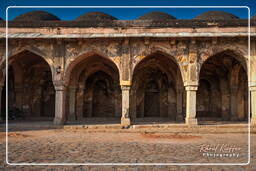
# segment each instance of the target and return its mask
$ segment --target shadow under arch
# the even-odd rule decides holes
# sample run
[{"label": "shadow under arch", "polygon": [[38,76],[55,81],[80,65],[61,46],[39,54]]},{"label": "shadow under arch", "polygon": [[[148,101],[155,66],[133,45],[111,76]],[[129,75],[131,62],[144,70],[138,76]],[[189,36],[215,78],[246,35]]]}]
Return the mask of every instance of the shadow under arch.
[{"label": "shadow under arch", "polygon": [[[47,54],[46,54],[36,47],[32,46],[27,46],[15,51],[11,51],[8,55],[8,65],[10,65],[13,61],[17,60],[15,58],[20,54],[24,52],[29,52],[34,54],[42,58],[49,66],[51,70],[53,76],[54,71],[53,73],[53,71],[54,67],[53,69],[53,61],[47,57]],[[6,63],[6,60],[3,60],[0,65],[0,68],[5,67]]]},{"label": "shadow under arch", "polygon": [[[8,94],[9,100],[8,104],[9,116],[15,115],[13,117],[19,113],[20,117],[27,120],[52,120],[54,116],[55,112],[55,91],[52,80],[52,69],[50,64],[46,61],[44,57],[40,56],[39,55],[28,50],[23,50],[14,54],[8,58]],[[2,114],[6,112],[5,105],[5,100],[3,100],[1,105],[2,109]],[[5,94],[6,81],[3,90],[2,95]],[[2,96],[2,99],[5,99],[5,96]]]},{"label": "shadow under arch", "polygon": [[241,55],[235,51],[231,50],[225,50],[208,57],[201,66],[199,76],[199,85],[197,93],[197,116],[196,116],[199,121],[243,121],[247,120],[248,116],[248,86],[247,63],[246,58]]},{"label": "shadow under arch", "polygon": [[94,52],[90,52],[80,56],[70,63],[66,70],[65,75],[65,81],[69,88],[68,93],[68,98],[69,108],[67,109],[68,113],[68,122],[73,121],[92,123],[103,122],[103,123],[116,122],[120,122],[121,112],[121,91],[119,83],[119,69],[113,61],[106,57]]},{"label": "shadow under arch", "polygon": [[133,79],[133,74],[137,66],[146,59],[154,54],[158,54],[162,56],[164,56],[170,60],[178,66],[181,76],[182,82],[183,85],[185,78],[185,72],[184,72],[182,67],[180,66],[178,62],[174,56],[175,55],[170,54],[163,49],[158,47],[155,47],[154,50],[148,51],[147,51],[143,53],[145,57],[137,61],[135,61],[135,63],[132,68],[131,72],[131,76]]},{"label": "shadow under arch", "polygon": [[[132,85],[130,95],[131,100],[130,109],[130,113],[132,122],[155,122],[172,121],[183,120],[182,116],[182,105],[177,105],[182,103],[182,93],[184,89],[181,72],[177,63],[168,55],[161,52],[157,51],[150,54],[143,59],[136,65],[132,74]],[[177,96],[181,96],[181,98],[177,98]]]},{"label": "shadow under arch", "polygon": [[[66,66],[64,74],[65,76],[65,81],[66,85],[68,85],[70,84],[72,71],[84,62],[89,59],[93,57],[99,57],[100,60],[108,61],[115,70],[117,70],[119,75],[120,75],[120,71],[119,66],[118,66],[105,54],[98,51],[91,51],[83,53],[77,57],[73,60]],[[79,72],[81,72],[81,68],[80,70],[76,70]]]}]

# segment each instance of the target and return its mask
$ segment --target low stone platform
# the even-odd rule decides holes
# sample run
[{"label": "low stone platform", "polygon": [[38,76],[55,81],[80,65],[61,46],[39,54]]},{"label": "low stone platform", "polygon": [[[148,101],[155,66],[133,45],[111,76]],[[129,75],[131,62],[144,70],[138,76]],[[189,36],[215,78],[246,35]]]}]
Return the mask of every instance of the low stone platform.
[{"label": "low stone platform", "polygon": [[[144,123],[132,125],[128,127],[123,127],[119,124],[72,124],[60,126],[56,125],[55,126],[52,122],[46,121],[43,122],[12,122],[8,124],[9,131],[21,131],[36,130],[59,129],[65,129],[69,130],[82,129],[87,132],[155,132],[178,133],[200,133],[204,134],[211,133],[248,133],[248,124],[244,123],[217,123],[214,125],[209,125],[203,124],[195,126],[189,126],[183,123],[179,124],[170,123],[166,123],[160,124],[161,123],[149,124],[142,124]],[[3,132],[5,131],[5,125],[1,123],[0,127],[0,131]],[[256,133],[256,127],[251,127],[251,133]]]}]

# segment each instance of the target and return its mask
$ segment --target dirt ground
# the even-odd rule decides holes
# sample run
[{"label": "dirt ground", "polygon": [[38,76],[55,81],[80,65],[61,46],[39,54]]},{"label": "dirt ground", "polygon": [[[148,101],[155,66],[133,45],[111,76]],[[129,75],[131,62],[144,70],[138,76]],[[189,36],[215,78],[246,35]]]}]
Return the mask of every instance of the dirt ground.
[{"label": "dirt ground", "polygon": [[[210,163],[208,162],[217,163],[247,163],[248,149],[247,134],[182,134],[160,133],[128,133],[106,132],[87,132],[83,130],[50,129],[50,130],[19,131],[9,133],[9,153],[9,162],[14,163],[101,163],[185,163]],[[186,171],[195,170],[228,170],[243,170],[256,171],[256,134],[251,135],[251,161],[249,165],[243,166],[151,166],[80,166],[12,166],[8,165],[3,162],[5,159],[5,132],[0,132],[0,170],[77,170],[169,170],[182,170]],[[216,157],[206,155],[214,154]],[[223,156],[216,156],[222,154]]]}]

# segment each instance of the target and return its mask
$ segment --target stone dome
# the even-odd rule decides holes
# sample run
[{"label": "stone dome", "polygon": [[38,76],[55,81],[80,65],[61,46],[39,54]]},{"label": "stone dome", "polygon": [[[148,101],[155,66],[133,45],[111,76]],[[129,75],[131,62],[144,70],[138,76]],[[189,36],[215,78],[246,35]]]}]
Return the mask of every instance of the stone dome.
[{"label": "stone dome", "polygon": [[166,13],[162,12],[150,12],[148,13],[147,13],[137,18],[137,20],[165,20],[176,19],[176,18]]},{"label": "stone dome", "polygon": [[207,11],[209,12],[205,12],[195,17],[194,19],[205,20],[228,20],[239,19],[238,17],[232,14],[226,12],[220,11]]},{"label": "stone dome", "polygon": [[77,21],[92,20],[116,20],[118,19],[108,14],[101,12],[90,12],[85,14],[84,14],[80,16],[75,19]]},{"label": "stone dome", "polygon": [[54,15],[44,11],[30,11],[32,12],[28,12],[20,15],[16,17],[15,17],[13,21],[52,21],[61,20],[56,16]]}]

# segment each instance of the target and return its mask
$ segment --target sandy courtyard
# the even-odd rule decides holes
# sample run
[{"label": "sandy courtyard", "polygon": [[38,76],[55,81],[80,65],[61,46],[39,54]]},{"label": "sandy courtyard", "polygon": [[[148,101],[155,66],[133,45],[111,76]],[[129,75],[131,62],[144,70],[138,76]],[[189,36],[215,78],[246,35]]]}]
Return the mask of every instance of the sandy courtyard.
[{"label": "sandy courtyard", "polygon": [[[247,134],[203,134],[199,135],[193,134],[149,133],[93,132],[84,131],[83,129],[76,130],[64,129],[52,129],[50,130],[39,130],[33,131],[11,132],[9,135],[9,161],[13,163],[31,162],[40,163],[106,163],[180,163],[189,162],[193,163],[202,162],[206,163],[211,162],[247,162]],[[234,170],[238,169],[243,170],[256,170],[256,161],[255,157],[256,151],[256,137],[255,134],[251,136],[252,140],[251,155],[251,161],[250,165],[244,166],[220,166],[216,167],[210,166],[205,166],[201,168],[198,166],[64,166],[8,166],[2,162],[0,165],[0,170],[89,170],[179,170],[213,170]],[[5,158],[5,132],[0,132],[0,153],[1,163]],[[228,154],[233,156],[206,156],[211,154]]]}]

